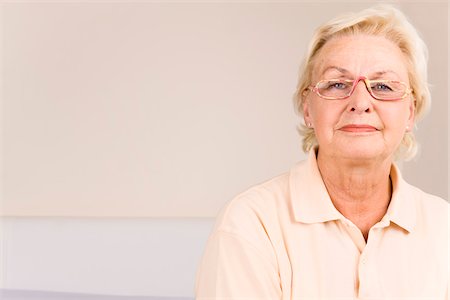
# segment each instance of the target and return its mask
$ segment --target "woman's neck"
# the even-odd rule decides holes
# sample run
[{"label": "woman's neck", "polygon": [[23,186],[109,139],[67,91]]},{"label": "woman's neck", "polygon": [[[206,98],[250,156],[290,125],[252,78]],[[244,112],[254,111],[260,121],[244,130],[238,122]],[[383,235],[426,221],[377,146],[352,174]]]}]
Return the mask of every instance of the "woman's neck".
[{"label": "woman's neck", "polygon": [[362,232],[366,239],[369,231],[371,227],[382,219],[386,212],[390,202],[392,191],[392,187],[390,179],[391,160],[361,163],[333,158],[327,158],[319,153],[317,159],[318,167],[328,192],[333,203],[337,210],[348,219],[352,221]]}]

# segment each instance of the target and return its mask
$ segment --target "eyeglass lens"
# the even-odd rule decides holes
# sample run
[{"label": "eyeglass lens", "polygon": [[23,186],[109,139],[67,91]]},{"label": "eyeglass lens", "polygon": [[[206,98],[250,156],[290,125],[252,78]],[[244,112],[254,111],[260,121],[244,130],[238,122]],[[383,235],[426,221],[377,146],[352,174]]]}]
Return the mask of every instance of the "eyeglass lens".
[{"label": "eyeglass lens", "polygon": [[[396,81],[376,80],[370,80],[369,83],[368,89],[373,95],[375,97],[379,99],[391,100],[394,99],[400,99],[404,97],[407,92],[407,87],[404,83]],[[354,82],[350,80],[325,80],[319,82],[316,87],[319,94],[325,97],[330,98],[337,98],[335,99],[344,98],[350,96],[353,90],[353,86]]]}]

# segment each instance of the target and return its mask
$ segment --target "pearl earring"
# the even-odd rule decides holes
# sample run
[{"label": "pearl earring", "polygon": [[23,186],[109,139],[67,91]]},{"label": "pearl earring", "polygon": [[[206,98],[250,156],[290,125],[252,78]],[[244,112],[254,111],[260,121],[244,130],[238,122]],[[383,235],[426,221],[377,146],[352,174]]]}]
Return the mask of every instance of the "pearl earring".
[{"label": "pearl earring", "polygon": [[406,131],[409,131],[410,129],[409,125],[406,126]]},{"label": "pearl earring", "polygon": [[312,126],[312,125],[309,121],[307,125],[310,129]]}]

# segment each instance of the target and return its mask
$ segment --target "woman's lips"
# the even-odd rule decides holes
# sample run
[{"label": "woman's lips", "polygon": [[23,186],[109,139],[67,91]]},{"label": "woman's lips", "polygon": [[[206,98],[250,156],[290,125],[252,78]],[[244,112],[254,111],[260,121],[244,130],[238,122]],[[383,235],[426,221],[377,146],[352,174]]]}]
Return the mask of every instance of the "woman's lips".
[{"label": "woman's lips", "polygon": [[379,130],[375,127],[370,125],[357,125],[353,124],[351,125],[347,125],[340,128],[340,130],[348,132],[373,132]]}]

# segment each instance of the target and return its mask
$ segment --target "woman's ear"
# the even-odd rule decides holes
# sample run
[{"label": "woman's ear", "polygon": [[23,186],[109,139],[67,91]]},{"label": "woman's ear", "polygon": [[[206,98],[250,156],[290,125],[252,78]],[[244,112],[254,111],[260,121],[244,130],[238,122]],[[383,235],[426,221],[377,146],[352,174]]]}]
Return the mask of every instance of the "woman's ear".
[{"label": "woman's ear", "polygon": [[415,97],[411,97],[411,99],[409,107],[409,115],[406,126],[406,131],[408,132],[412,131],[413,127],[414,127],[415,115],[415,107],[416,101]]},{"label": "woman's ear", "polygon": [[306,94],[306,92],[305,91],[302,95],[302,101],[303,117],[306,125],[309,127],[308,124],[312,124],[311,116],[310,113],[309,100]]}]

